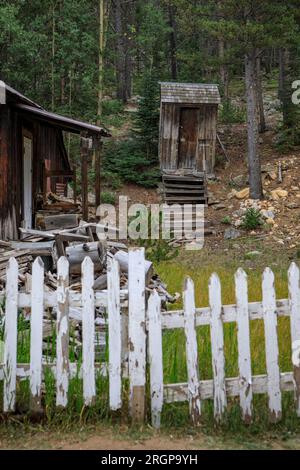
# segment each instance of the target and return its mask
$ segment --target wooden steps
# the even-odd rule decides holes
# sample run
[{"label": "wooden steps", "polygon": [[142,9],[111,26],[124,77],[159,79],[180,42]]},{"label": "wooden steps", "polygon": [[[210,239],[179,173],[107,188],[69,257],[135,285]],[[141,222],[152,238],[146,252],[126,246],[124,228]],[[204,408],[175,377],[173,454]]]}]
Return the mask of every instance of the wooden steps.
[{"label": "wooden steps", "polygon": [[196,175],[188,174],[183,175],[177,174],[163,174],[162,177],[164,201],[169,205],[176,204],[200,204],[207,205],[207,194],[205,173]]}]

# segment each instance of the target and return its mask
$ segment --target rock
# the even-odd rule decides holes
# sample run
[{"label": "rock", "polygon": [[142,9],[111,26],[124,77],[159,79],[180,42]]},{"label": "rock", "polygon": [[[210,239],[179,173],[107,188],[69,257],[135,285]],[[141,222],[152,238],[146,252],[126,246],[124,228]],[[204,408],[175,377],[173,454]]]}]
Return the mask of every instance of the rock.
[{"label": "rock", "polygon": [[236,239],[240,237],[241,235],[241,233],[237,230],[233,228],[229,228],[225,230],[224,234],[224,238],[225,240]]},{"label": "rock", "polygon": [[275,217],[275,216],[274,212],[270,210],[264,210],[266,209],[262,210],[261,211],[261,215],[266,219],[274,219]]},{"label": "rock", "polygon": [[293,203],[289,203],[285,206],[289,209],[298,209],[300,206],[300,204],[295,202]]},{"label": "rock", "polygon": [[227,206],[223,204],[216,204],[215,206],[214,204],[214,209],[216,210],[220,210],[227,209]]},{"label": "rock", "polygon": [[238,175],[232,179],[233,184],[238,187],[244,187],[248,182],[248,178],[244,175]]},{"label": "rock", "polygon": [[267,218],[266,221],[267,224],[272,226],[272,225],[276,224],[275,223],[274,219],[270,218]]},{"label": "rock", "polygon": [[249,188],[246,188],[240,191],[235,193],[235,197],[238,199],[247,199],[249,198],[250,190]]},{"label": "rock", "polygon": [[274,190],[269,194],[271,194],[271,198],[276,201],[277,200],[281,199],[279,198],[284,198],[288,196],[288,192],[287,191],[280,188]]}]

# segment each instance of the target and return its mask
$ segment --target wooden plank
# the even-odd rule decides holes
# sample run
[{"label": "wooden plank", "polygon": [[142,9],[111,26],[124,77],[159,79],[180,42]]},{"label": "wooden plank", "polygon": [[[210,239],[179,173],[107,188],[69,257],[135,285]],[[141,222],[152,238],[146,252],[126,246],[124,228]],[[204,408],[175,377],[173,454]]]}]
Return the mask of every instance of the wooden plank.
[{"label": "wooden plank", "polygon": [[95,331],[94,318],[95,306],[94,293],[92,288],[94,281],[94,266],[92,260],[87,256],[82,263],[82,338],[83,342],[82,345],[83,367],[83,387],[84,401],[86,406],[92,405],[94,401],[96,393],[95,380],[95,371],[94,364],[95,360],[94,341]]},{"label": "wooden plank", "polygon": [[11,258],[8,263],[6,274],[6,291],[5,314],[4,350],[4,388],[3,411],[6,413],[15,411],[16,393],[16,374],[17,352],[17,326],[18,304],[18,265],[15,258]]},{"label": "wooden plank", "polygon": [[56,406],[65,408],[67,406],[68,398],[69,376],[69,303],[68,299],[69,273],[69,263],[65,257],[61,257],[58,261],[57,266],[57,323],[56,362]]},{"label": "wooden plank", "polygon": [[252,382],[251,361],[250,338],[248,307],[248,294],[247,275],[242,269],[238,269],[235,275],[235,288],[237,315],[237,325],[238,329],[237,333],[238,345],[238,359],[240,379],[240,403],[243,419],[246,423],[250,423],[252,419]]},{"label": "wooden plank", "polygon": [[148,307],[148,316],[149,322],[148,333],[150,376],[151,413],[152,421],[152,426],[159,429],[161,421],[161,415],[163,404],[163,364],[162,341],[161,318],[161,300],[159,295],[155,289],[149,298]]},{"label": "wooden plank", "polygon": [[290,323],[291,331],[292,353],[292,361],[294,370],[295,392],[295,399],[297,416],[300,417],[300,277],[299,270],[298,266],[294,263],[292,263],[288,271],[289,304],[291,319]]},{"label": "wooden plank", "polygon": [[184,309],[184,317],[186,345],[187,370],[188,378],[189,404],[190,415],[193,424],[196,425],[200,423],[201,409],[199,379],[198,350],[195,323],[195,300],[194,283],[190,278],[186,278],[183,295]]},{"label": "wooden plank", "polygon": [[120,275],[118,262],[113,258],[108,258],[107,274],[108,300],[108,326],[109,334],[109,392],[110,410],[117,410],[121,408],[122,404],[121,393],[122,389],[121,372],[121,323],[120,300]]},{"label": "wooden plank", "polygon": [[198,194],[200,196],[205,195],[205,189],[201,188],[191,188],[187,189],[177,188],[171,188],[165,187],[163,192],[169,196],[171,194],[186,194],[187,196],[190,195],[196,195]]},{"label": "wooden plank", "polygon": [[270,421],[274,423],[280,420],[282,414],[281,399],[280,382],[279,357],[277,329],[276,301],[274,283],[274,274],[269,268],[265,268],[263,275],[262,287],[263,301],[264,323],[265,333],[266,363],[268,379],[268,387],[269,407]]},{"label": "wooden plank", "polygon": [[22,235],[23,235],[23,240],[26,236],[30,236],[32,235],[43,238],[54,239],[55,237],[56,236],[52,233],[44,231],[31,229],[25,229],[20,227],[19,230]]},{"label": "wooden plank", "polygon": [[[188,383],[179,383],[175,384],[164,384],[164,402],[166,403],[187,402],[189,396],[188,387]],[[262,375],[253,376],[253,382],[252,386],[254,394],[262,395],[267,393],[268,383],[268,378],[266,374]],[[225,378],[226,394],[229,397],[239,397],[240,393],[240,381],[239,377]],[[200,388],[201,400],[213,399],[214,393],[214,384],[213,380],[204,380],[200,382]],[[289,372],[280,374],[280,382],[281,390],[287,392],[294,391],[293,373]]]},{"label": "wooden plank", "polygon": [[44,293],[44,264],[39,256],[34,262],[32,268],[31,314],[31,319],[30,326],[31,330],[30,337],[30,390],[31,394],[30,407],[32,413],[40,413],[42,410],[41,396],[42,380],[42,353],[43,331]]},{"label": "wooden plank", "polygon": [[130,410],[133,422],[143,422],[145,415],[145,377],[146,347],[145,318],[145,252],[143,248],[129,250],[128,265],[129,314],[129,368],[130,390]]},{"label": "wooden plank", "polygon": [[[184,328],[184,310],[172,310],[172,312],[162,312],[162,329],[171,329]],[[196,326],[210,325],[211,321],[210,316],[210,307],[203,307],[201,308],[196,308]],[[237,316],[236,305],[223,305],[222,319],[223,323],[232,323],[237,321]],[[248,311],[250,320],[256,320],[263,319],[263,307],[261,302],[250,302],[248,305]],[[281,299],[276,301],[276,310],[278,317],[289,317],[290,315],[288,300],[286,299]]]},{"label": "wooden plank", "polygon": [[224,345],[223,331],[222,312],[221,291],[221,287],[219,277],[214,273],[211,277],[209,283],[209,300],[211,312],[211,326],[210,330],[211,336],[212,361],[214,388],[214,415],[216,420],[221,421],[227,405],[225,382],[225,368]]},{"label": "wooden plank", "polygon": [[82,206],[82,216],[84,221],[88,222],[88,165],[88,140],[86,137],[85,133],[82,133],[80,141],[81,163],[81,184]]},{"label": "wooden plank", "polygon": [[61,229],[70,229],[78,226],[78,215],[76,214],[57,214],[55,215],[45,216],[44,218],[44,222],[46,231],[50,230]]}]

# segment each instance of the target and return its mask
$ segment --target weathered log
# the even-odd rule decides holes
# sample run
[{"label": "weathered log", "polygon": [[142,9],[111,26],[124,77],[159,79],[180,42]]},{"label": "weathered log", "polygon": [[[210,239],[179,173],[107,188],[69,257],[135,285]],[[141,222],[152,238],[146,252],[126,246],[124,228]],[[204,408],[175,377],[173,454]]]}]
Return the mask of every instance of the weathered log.
[{"label": "weathered log", "polygon": [[106,247],[104,243],[98,242],[93,242],[89,243],[81,244],[73,246],[66,247],[66,255],[68,259],[70,267],[70,274],[81,274],[81,265],[84,260],[86,256],[90,257],[94,264],[95,272],[101,272],[105,264],[106,260]]},{"label": "weathered log", "polygon": [[103,290],[107,288],[107,274],[102,274],[96,279],[94,283],[93,288],[95,291],[99,290]]},{"label": "weathered log", "polygon": [[[128,260],[129,256],[127,252],[120,250],[114,256],[114,257],[119,263],[121,272],[127,273],[128,271]],[[148,261],[150,260],[145,260],[145,269],[146,280],[147,285],[149,280],[150,281],[151,277],[153,274],[153,267],[152,262]]]}]

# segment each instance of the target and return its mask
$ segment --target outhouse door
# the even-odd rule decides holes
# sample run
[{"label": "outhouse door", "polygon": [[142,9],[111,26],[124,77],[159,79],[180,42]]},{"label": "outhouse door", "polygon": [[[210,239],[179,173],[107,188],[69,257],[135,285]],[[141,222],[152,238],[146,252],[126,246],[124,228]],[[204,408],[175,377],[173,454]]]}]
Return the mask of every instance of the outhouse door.
[{"label": "outhouse door", "polygon": [[189,169],[193,170],[196,169],[197,156],[198,148],[198,135],[200,112],[199,108],[185,107],[180,108],[179,135],[178,160],[178,169]]},{"label": "outhouse door", "polygon": [[26,230],[32,228],[32,166],[32,157],[33,149],[32,136],[28,133],[23,133],[23,226]]}]

